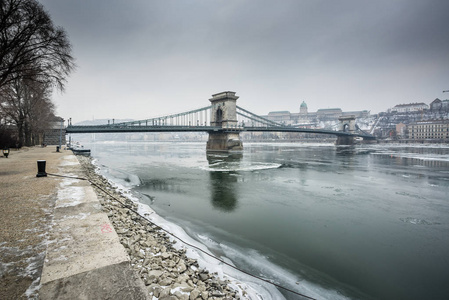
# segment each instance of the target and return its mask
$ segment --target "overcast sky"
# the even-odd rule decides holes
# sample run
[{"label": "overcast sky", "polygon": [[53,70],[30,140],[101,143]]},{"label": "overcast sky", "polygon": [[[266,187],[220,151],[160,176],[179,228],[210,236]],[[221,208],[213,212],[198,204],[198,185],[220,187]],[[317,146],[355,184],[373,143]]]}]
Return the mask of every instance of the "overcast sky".
[{"label": "overcast sky", "polygon": [[54,93],[58,114],[66,119],[72,117],[74,123],[92,118],[141,119],[181,112],[207,106],[212,94],[224,91],[235,91],[239,97],[238,105],[257,114],[266,114],[271,111],[282,110],[297,112],[303,100],[311,112],[321,108],[339,107],[344,111],[365,109],[375,113],[403,103],[424,102],[428,104],[436,98],[447,99],[449,94],[441,92],[449,89],[449,0],[271,0],[191,0],[187,1],[161,0],[40,0],[57,26],[62,26],[69,35],[78,68],[69,78],[65,93]]}]

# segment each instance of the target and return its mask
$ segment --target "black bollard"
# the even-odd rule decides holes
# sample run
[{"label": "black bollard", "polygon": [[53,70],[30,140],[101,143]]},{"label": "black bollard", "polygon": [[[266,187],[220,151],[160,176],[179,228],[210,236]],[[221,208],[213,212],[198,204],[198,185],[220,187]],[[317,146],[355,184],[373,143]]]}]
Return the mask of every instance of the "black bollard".
[{"label": "black bollard", "polygon": [[56,146],[56,152],[59,152],[60,147],[58,146]]},{"label": "black bollard", "polygon": [[46,177],[47,175],[47,173],[45,171],[46,165],[46,161],[44,160],[38,160],[37,163],[38,168],[38,172],[36,176],[37,177]]}]

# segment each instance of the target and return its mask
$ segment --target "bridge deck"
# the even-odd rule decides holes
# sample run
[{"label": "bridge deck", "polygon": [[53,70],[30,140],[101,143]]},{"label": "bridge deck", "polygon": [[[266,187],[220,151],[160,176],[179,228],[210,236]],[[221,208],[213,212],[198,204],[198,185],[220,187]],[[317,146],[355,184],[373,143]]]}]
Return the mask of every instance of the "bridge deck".
[{"label": "bridge deck", "polygon": [[219,131],[226,132],[281,132],[304,133],[326,134],[338,136],[348,136],[361,137],[365,139],[375,139],[375,137],[370,135],[365,134],[353,133],[320,129],[300,128],[286,126],[282,127],[275,126],[259,127],[240,127],[226,128],[210,126],[173,126],[167,125],[145,126],[132,126],[110,125],[98,125],[96,126],[69,126],[65,129],[67,133],[109,133],[152,132],[215,132]]},{"label": "bridge deck", "polygon": [[[233,103],[236,109],[235,115],[227,116],[228,120],[222,120],[224,124],[232,124],[233,127],[210,126],[206,124],[216,124],[216,121],[212,120],[212,106],[208,106],[202,108],[181,113],[148,119],[135,121],[116,123],[91,126],[74,126],[70,124],[66,129],[66,133],[90,133],[149,132],[235,132],[283,132],[302,133],[325,134],[339,136],[346,136],[361,137],[365,139],[375,139],[375,137],[362,131],[356,125],[356,131],[349,132],[320,129],[301,128],[290,126],[286,126],[255,114],[238,106]],[[235,94],[234,92],[226,92],[226,96],[228,93]]]}]

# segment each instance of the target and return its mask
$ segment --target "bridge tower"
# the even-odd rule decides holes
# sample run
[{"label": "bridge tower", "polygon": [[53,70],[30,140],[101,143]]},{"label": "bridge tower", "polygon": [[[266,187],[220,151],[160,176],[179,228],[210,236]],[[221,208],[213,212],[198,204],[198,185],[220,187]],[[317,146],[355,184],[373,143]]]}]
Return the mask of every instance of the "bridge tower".
[{"label": "bridge tower", "polygon": [[[339,131],[350,133],[354,134],[356,130],[355,121],[355,115],[348,115],[346,116],[341,116],[337,119],[340,121],[339,126]],[[354,137],[352,136],[338,136],[337,139],[336,144],[339,145],[353,145],[354,143]]]},{"label": "bridge tower", "polygon": [[227,91],[212,95],[212,98],[208,100],[211,102],[211,114],[210,118],[212,126],[220,127],[219,130],[209,132],[209,137],[206,148],[207,152],[216,151],[224,152],[243,151],[243,145],[240,139],[239,133],[240,131],[238,127],[236,101],[240,97],[235,96],[235,92]]}]

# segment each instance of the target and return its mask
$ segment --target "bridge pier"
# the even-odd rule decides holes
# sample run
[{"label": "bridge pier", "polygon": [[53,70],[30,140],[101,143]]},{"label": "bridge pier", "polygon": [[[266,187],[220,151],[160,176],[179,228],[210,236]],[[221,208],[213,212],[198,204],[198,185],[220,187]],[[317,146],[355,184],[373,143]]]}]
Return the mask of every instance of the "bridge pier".
[{"label": "bridge pier", "polygon": [[337,138],[336,145],[354,145],[354,137],[350,136],[338,136]]},{"label": "bridge pier", "polygon": [[209,132],[209,137],[206,148],[207,152],[213,152],[215,151],[220,152],[224,152],[243,151],[243,145],[241,141],[238,133],[216,132]]},{"label": "bridge pier", "polygon": [[[341,116],[337,119],[340,121],[339,126],[339,131],[346,132],[352,134],[354,134],[356,130],[355,121],[355,115],[350,115],[346,116]],[[343,135],[339,135],[337,138],[336,145],[354,145],[354,141],[355,141],[353,136]]]},{"label": "bridge pier", "polygon": [[206,152],[228,152],[243,151],[243,144],[240,139],[238,127],[236,101],[240,97],[235,96],[235,92],[226,91],[221,93],[215,94],[209,100],[211,103],[211,126],[220,127],[215,131],[209,131],[209,137],[206,148]]}]

